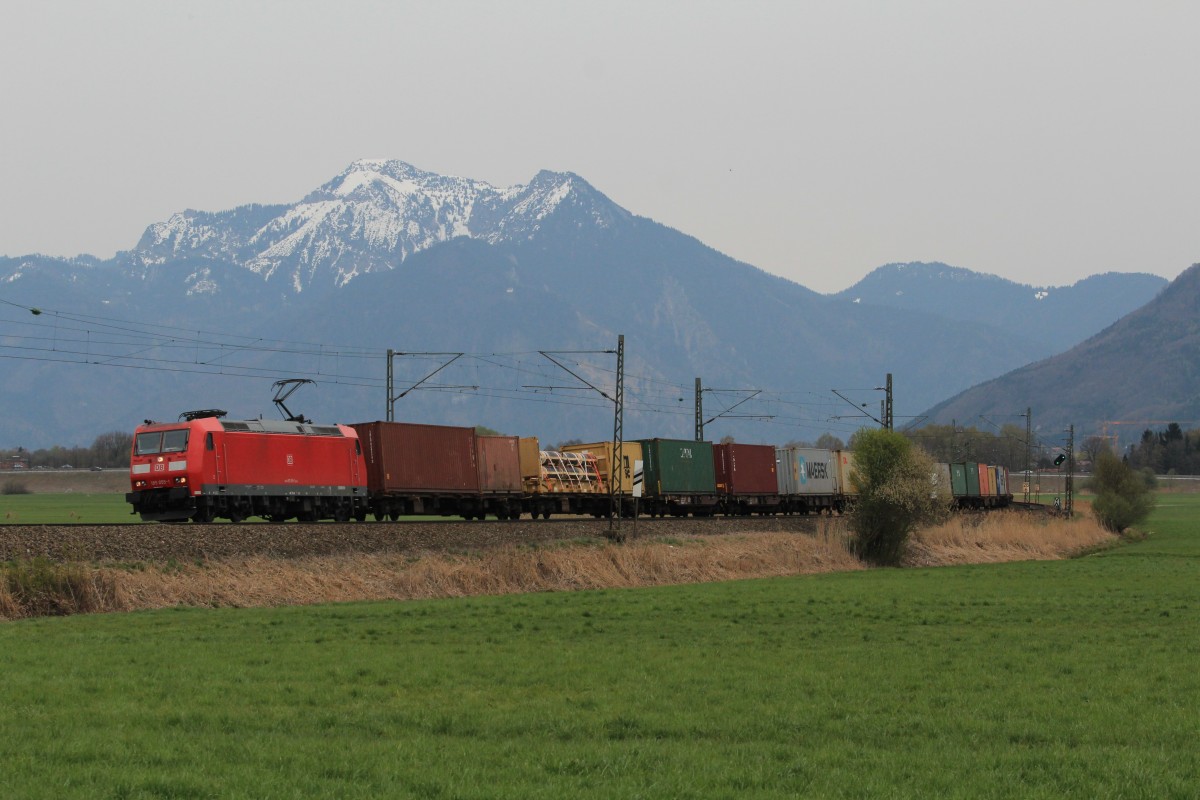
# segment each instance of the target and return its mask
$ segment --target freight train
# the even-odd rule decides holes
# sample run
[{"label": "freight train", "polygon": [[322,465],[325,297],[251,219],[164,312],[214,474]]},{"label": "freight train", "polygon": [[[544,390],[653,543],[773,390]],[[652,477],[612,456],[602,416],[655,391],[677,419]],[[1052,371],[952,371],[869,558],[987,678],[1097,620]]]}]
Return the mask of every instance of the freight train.
[{"label": "freight train", "polygon": [[[545,451],[535,437],[479,435],[473,428],[380,421],[341,425],[316,425],[304,419],[231,421],[215,409],[181,413],[178,423],[143,423],[133,434],[128,501],[143,520],[208,522],[221,518],[236,522],[255,516],[270,520],[396,520],[412,514],[509,519],[560,514],[606,516],[611,513],[658,516],[841,513],[854,503],[856,494],[851,451],[657,438],[622,442],[617,482],[612,488],[614,442],[573,445]],[[1004,506],[1012,501],[1006,468],[972,463],[941,464],[932,479],[964,507]]]}]

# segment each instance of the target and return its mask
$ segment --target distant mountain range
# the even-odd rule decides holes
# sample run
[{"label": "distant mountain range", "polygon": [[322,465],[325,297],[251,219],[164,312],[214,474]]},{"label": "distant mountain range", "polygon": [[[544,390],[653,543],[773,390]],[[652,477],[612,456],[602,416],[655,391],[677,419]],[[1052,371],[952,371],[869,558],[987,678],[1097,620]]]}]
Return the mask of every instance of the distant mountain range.
[{"label": "distant mountain range", "polygon": [[[870,413],[886,372],[895,375],[897,417],[909,416],[975,384],[1069,347],[1150,300],[1167,282],[1147,275],[1102,275],[1069,287],[1040,289],[937,264],[888,265],[839,295],[825,296],[723,255],[694,238],[628,212],[572,173],[541,172],[527,185],[500,189],[478,181],[434,175],[398,161],[359,161],[294,205],[249,205],[222,212],[184,211],[149,227],[135,248],[109,260],[31,256],[0,259],[0,356],[7,367],[0,383],[0,447],[84,444],[108,429],[130,429],[143,418],[169,419],[185,408],[221,407],[238,416],[272,413],[269,384],[278,377],[311,377],[319,383],[290,405],[317,419],[344,422],[383,418],[386,351],[471,353],[397,402],[397,419],[477,425],[554,440],[611,436],[611,406],[538,353],[613,349],[618,333],[626,339],[626,436],[692,436],[694,377],[715,389],[763,389],[763,395],[709,424],[707,436],[771,442],[813,438],[828,429],[844,437],[870,419],[829,392],[844,389]],[[579,377],[612,391],[612,356],[575,356]],[[403,380],[417,381],[440,357],[412,356],[398,366]],[[706,394],[705,417],[714,416],[746,394]]]},{"label": "distant mountain range", "polygon": [[1142,273],[1106,273],[1088,277],[1069,287],[1035,287],[939,263],[909,263],[882,265],[853,286],[833,296],[848,301],[924,312],[960,321],[985,324],[1007,332],[1011,337],[1033,343],[1041,342],[1046,355],[1062,351],[1153,298],[1168,283],[1163,277]]},{"label": "distant mountain range", "polygon": [[[932,421],[945,424],[953,420],[974,424],[981,415],[1002,419],[1030,407],[1044,440],[1064,441],[1066,426],[1075,425],[1077,438],[1104,433],[1138,436],[1145,428],[1163,428],[1165,422],[1179,422],[1186,428],[1200,427],[1200,263],[1185,271],[1152,301],[1065,352],[1015,370],[967,390],[933,407],[928,413]],[[1106,426],[1105,422],[1130,423],[1130,427]]]}]

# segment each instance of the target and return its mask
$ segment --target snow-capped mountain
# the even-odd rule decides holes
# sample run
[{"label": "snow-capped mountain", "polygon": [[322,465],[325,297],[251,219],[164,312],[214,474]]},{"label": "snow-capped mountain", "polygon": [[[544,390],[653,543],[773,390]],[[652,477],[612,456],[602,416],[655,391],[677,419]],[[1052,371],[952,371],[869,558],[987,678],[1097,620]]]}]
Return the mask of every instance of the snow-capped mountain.
[{"label": "snow-capped mountain", "polygon": [[[575,174],[542,171],[528,184],[501,189],[482,181],[438,175],[397,160],[360,160],[292,206],[249,205],[217,214],[187,210],[149,227],[134,250],[126,255],[128,266],[137,270],[174,261],[196,259],[240,265],[286,292],[300,293],[313,288],[339,287],[364,274],[395,268],[411,255],[460,236],[495,244],[535,236],[546,218],[561,206],[571,208],[575,215],[603,228],[617,216],[629,216]],[[211,269],[200,267],[189,279],[190,293],[218,292],[221,284]]]},{"label": "snow-capped mountain", "polygon": [[[184,408],[215,407],[261,412],[273,379],[308,376],[326,385],[305,402],[305,414],[323,420],[356,421],[381,418],[383,360],[388,349],[468,353],[608,350],[622,333],[628,352],[630,402],[626,431],[629,436],[692,436],[685,389],[668,393],[667,408],[635,395],[702,377],[708,385],[769,388],[783,397],[817,397],[829,387],[874,387],[887,372],[897,376],[896,416],[926,408],[951,394],[1072,345],[1144,303],[1158,288],[1135,276],[1112,276],[1052,291],[1048,298],[1033,300],[1033,289],[941,265],[884,268],[853,289],[854,297],[824,296],[717,252],[693,237],[628,212],[573,173],[541,171],[526,184],[501,189],[481,181],[435,175],[399,161],[362,160],[291,205],[249,205],[217,212],[184,211],[149,227],[135,248],[109,260],[0,256],[0,287],[9,306],[0,311],[0,356],[7,359],[0,387],[0,447],[78,443],[145,418],[170,418]],[[483,370],[486,359],[443,373],[460,391],[413,393],[404,399],[403,419],[448,424],[484,424],[513,434],[590,439],[611,434],[611,412],[542,392],[523,375],[452,375],[453,370]],[[727,418],[710,435],[777,443],[835,428],[845,436],[864,420],[841,422],[846,409],[830,410],[817,401],[757,411],[774,424]],[[1024,318],[1000,300],[1011,290],[1037,312]],[[818,429],[801,435],[793,427],[800,418]]]}]

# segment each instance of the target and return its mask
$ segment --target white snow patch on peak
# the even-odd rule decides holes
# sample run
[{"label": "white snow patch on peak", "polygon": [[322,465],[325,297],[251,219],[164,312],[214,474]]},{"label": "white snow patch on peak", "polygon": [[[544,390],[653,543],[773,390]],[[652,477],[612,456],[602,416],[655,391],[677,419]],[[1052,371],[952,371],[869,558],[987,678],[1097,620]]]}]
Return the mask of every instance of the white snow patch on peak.
[{"label": "white snow patch on peak", "polygon": [[530,215],[536,220],[541,220],[553,212],[572,191],[573,183],[570,176],[563,176],[563,180],[559,183],[550,187],[538,187],[538,190],[532,191],[523,199],[514,206],[513,211],[523,216]]},{"label": "white snow patch on peak", "polygon": [[420,193],[421,188],[417,182],[410,179],[401,180],[379,172],[361,170],[357,170],[345,174],[342,178],[341,182],[334,190],[335,195],[343,197],[348,196],[358,189],[373,184],[379,184],[388,189],[396,196],[405,197]]}]

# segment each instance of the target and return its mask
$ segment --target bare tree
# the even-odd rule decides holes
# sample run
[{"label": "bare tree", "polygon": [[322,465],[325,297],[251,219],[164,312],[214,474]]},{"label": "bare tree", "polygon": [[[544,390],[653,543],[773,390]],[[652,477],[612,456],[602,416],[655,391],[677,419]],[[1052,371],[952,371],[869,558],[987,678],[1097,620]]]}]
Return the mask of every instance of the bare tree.
[{"label": "bare tree", "polygon": [[128,464],[130,456],[132,442],[133,438],[132,434],[124,431],[112,431],[97,436],[91,447],[92,461],[94,466],[105,467],[119,467]]},{"label": "bare tree", "polygon": [[1095,435],[1084,438],[1079,447],[1079,451],[1083,459],[1095,464],[1102,453],[1111,452],[1111,447],[1108,439],[1105,437]]},{"label": "bare tree", "polygon": [[826,432],[817,438],[815,445],[816,448],[830,450],[843,450],[845,446],[842,440],[833,434]]}]

